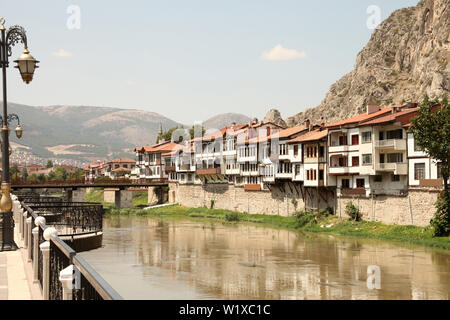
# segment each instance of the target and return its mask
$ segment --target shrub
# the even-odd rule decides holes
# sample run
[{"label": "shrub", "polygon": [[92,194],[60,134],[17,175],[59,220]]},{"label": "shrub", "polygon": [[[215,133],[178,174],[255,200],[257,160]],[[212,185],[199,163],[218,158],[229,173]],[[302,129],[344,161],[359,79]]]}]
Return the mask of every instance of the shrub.
[{"label": "shrub", "polygon": [[291,201],[295,209],[297,209],[298,203],[299,202],[295,199],[292,199]]},{"label": "shrub", "polygon": [[349,217],[350,215],[350,219],[356,221],[360,221],[361,219],[361,214],[359,210],[352,202],[348,202],[346,205],[345,212]]},{"label": "shrub", "polygon": [[239,221],[239,217],[237,212],[232,211],[230,212],[226,212],[224,216],[225,220],[228,221]]},{"label": "shrub", "polygon": [[213,209],[214,208],[215,200],[211,200],[210,203],[210,209]]},{"label": "shrub", "polygon": [[449,192],[445,192],[443,196],[437,201],[435,205],[437,210],[433,218],[430,223],[434,230],[434,236],[450,236],[450,196]]},{"label": "shrub", "polygon": [[302,212],[298,212],[295,214],[297,225],[298,228],[302,227],[316,223],[316,217],[314,213],[310,211],[303,211],[305,212],[300,211]]}]

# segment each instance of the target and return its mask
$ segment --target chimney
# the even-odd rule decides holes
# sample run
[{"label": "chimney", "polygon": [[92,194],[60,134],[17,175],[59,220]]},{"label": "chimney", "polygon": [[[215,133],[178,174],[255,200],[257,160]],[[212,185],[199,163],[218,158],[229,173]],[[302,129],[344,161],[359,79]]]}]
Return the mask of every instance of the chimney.
[{"label": "chimney", "polygon": [[304,122],[304,126],[307,128],[311,127],[310,126],[310,120],[308,119],[307,118]]},{"label": "chimney", "polygon": [[271,135],[271,129],[268,125],[268,127],[266,127],[267,132],[266,130],[266,135],[269,136]]},{"label": "chimney", "polygon": [[314,125],[310,124],[309,125],[309,131],[313,131],[314,129]]},{"label": "chimney", "polygon": [[258,124],[258,120],[259,119],[255,118],[252,120],[252,124]]},{"label": "chimney", "polygon": [[399,110],[399,108],[395,106],[393,106],[392,109],[392,114],[397,113]]},{"label": "chimney", "polygon": [[367,107],[367,115],[369,115],[376,112],[380,110],[380,109],[379,105],[375,104],[368,104]]},{"label": "chimney", "polygon": [[232,127],[236,126],[236,122],[232,122]]}]

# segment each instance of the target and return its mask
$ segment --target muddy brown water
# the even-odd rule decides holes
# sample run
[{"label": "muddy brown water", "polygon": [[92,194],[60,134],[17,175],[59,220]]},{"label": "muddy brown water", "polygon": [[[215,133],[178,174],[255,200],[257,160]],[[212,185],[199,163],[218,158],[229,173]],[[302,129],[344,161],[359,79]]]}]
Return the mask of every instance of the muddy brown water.
[{"label": "muddy brown water", "polygon": [[[83,257],[126,299],[338,299],[450,299],[450,252],[444,250],[379,241],[324,235],[308,234],[250,224],[237,224],[214,222],[199,219],[117,216],[104,218],[104,230],[103,247],[89,252],[82,253]],[[368,267],[380,272],[368,273]]]}]

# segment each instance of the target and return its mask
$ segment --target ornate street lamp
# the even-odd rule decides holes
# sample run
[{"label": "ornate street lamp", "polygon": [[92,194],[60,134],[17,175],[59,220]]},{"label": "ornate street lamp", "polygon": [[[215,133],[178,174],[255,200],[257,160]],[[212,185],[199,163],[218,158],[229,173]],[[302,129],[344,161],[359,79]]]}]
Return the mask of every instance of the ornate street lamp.
[{"label": "ornate street lamp", "polygon": [[11,188],[9,166],[9,157],[10,153],[9,138],[9,125],[11,121],[17,120],[19,126],[15,129],[16,135],[20,140],[23,132],[19,118],[16,114],[8,114],[7,111],[6,70],[9,66],[9,58],[12,54],[12,47],[21,42],[24,46],[24,52],[15,62],[23,80],[27,84],[31,82],[38,62],[31,55],[28,50],[27,38],[25,30],[19,26],[13,26],[6,31],[4,18],[0,18],[0,30],[1,34],[0,47],[0,65],[2,69],[3,95],[3,116],[0,116],[1,126],[2,124],[1,133],[2,171],[2,177],[1,190],[2,196],[0,202],[0,251],[5,251],[16,250],[17,246],[14,241],[14,225],[12,209],[12,202],[10,194]]}]

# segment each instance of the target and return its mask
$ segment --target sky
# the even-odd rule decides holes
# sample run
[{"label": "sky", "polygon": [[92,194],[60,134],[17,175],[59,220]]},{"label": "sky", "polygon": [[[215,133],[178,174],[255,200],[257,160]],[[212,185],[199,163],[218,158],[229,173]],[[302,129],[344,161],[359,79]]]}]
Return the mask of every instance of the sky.
[{"label": "sky", "polygon": [[[10,67],[8,71],[8,101],[35,106],[64,105],[104,106],[152,111],[184,124],[205,120],[220,113],[235,112],[262,119],[269,109],[277,108],[284,118],[320,104],[331,85],[353,68],[357,54],[369,40],[375,26],[397,9],[416,5],[419,0],[331,0],[313,1],[291,0],[204,0],[128,1],[47,0],[43,1],[0,1],[0,17],[6,18],[6,26],[21,25],[27,30],[30,53],[41,63],[32,83],[27,85],[22,82],[17,70]],[[22,47],[16,44],[10,62],[21,54]]]}]

